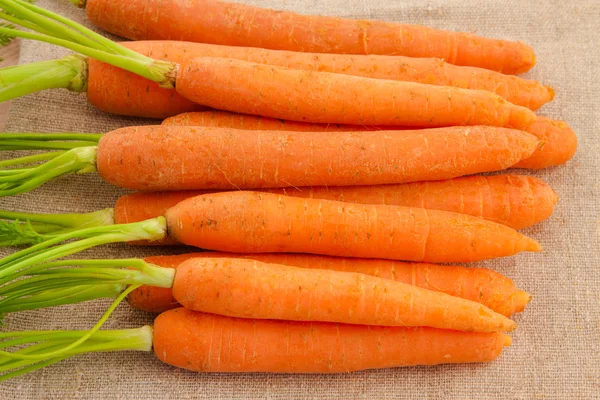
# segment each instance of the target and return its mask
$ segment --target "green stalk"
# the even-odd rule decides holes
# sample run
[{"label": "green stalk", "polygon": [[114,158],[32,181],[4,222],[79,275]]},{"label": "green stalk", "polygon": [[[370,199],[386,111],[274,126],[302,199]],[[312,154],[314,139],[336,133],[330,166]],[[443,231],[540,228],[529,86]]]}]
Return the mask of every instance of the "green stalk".
[{"label": "green stalk", "polygon": [[76,133],[67,132],[55,133],[8,133],[0,133],[0,141],[5,140],[34,140],[39,142],[63,140],[64,141],[92,141],[97,144],[104,135],[102,134]]},{"label": "green stalk", "polygon": [[[11,281],[19,271],[33,267],[37,264],[55,260],[95,246],[111,243],[145,240],[159,240],[164,238],[166,234],[166,220],[162,217],[134,223],[87,228],[52,237],[42,242],[12,254],[0,260],[0,280],[9,277]],[[82,239],[53,247],[58,244],[71,239]],[[20,233],[44,238],[35,232]]]},{"label": "green stalk", "polygon": [[[5,160],[0,163],[0,168],[11,167],[10,169],[0,169],[0,197],[24,193],[40,186],[50,180],[69,174],[95,172],[97,145],[103,135],[97,134],[83,134],[69,133],[41,134],[25,133],[21,134],[7,133],[0,135],[0,150],[66,150],[60,153],[55,151],[49,153],[23,157],[11,160]],[[22,167],[34,162],[48,160],[44,163],[35,165],[26,168]]]},{"label": "green stalk", "polygon": [[20,26],[19,20],[25,21],[28,28],[37,33],[26,32],[7,27],[0,27],[0,33],[9,38],[18,37],[45,42],[66,48],[87,56],[126,70],[153,81],[166,88],[174,88],[178,65],[167,61],[151,59],[109,40],[78,24],[52,12],[33,5],[27,5],[18,0],[0,0],[0,7],[17,18],[10,22]]},{"label": "green stalk", "polygon": [[[0,247],[5,246],[12,246],[36,243],[44,239],[65,234],[77,230],[94,227],[115,225],[113,208],[108,208],[94,212],[79,214],[44,214],[13,212],[0,210]],[[36,232],[32,236],[31,232]]]},{"label": "green stalk", "polygon": [[63,151],[58,151],[56,152],[51,152],[22,157],[8,160],[0,161],[0,174],[4,173],[7,174],[13,174],[20,170],[31,169],[29,168],[16,168],[9,170],[2,170],[2,168],[8,167],[16,165],[35,163],[41,161],[45,161],[53,159],[59,155],[63,154]]},{"label": "green stalk", "polygon": [[75,286],[64,289],[57,289],[46,291],[45,293],[23,299],[19,297],[14,298],[9,301],[0,300],[0,313],[6,313],[45,308],[69,304],[74,304],[104,298],[114,298],[124,291],[127,286],[119,284],[106,284],[102,285],[85,285]]},{"label": "green stalk", "polygon": [[0,197],[25,193],[38,187],[49,181],[64,175],[79,173],[95,172],[97,146],[91,146],[89,147],[80,147],[69,150],[49,161],[36,167],[22,173],[5,176],[0,176]]},{"label": "green stalk", "polygon": [[6,78],[0,87],[0,102],[7,101],[19,97],[45,90],[52,89],[62,88],[79,93],[87,91],[87,58],[79,55],[71,55],[59,60],[45,61],[43,62],[12,67],[0,70],[0,79]]},{"label": "green stalk", "polygon": [[12,353],[4,350],[0,350],[0,355],[10,359],[21,360],[37,360],[41,361],[45,359],[53,358],[63,356],[70,351],[75,349],[89,339],[93,334],[99,330],[120,303],[127,295],[140,286],[141,285],[134,285],[122,292],[113,302],[106,312],[94,326],[93,328],[88,331],[81,337],[65,347],[59,350],[36,354],[24,354],[16,352]]},{"label": "green stalk", "polygon": [[157,287],[171,288],[174,282],[175,270],[150,264],[140,259],[126,259],[122,260],[67,260],[34,265],[25,270],[25,274],[21,271],[9,277],[12,281],[0,286],[0,313],[28,310],[66,304],[71,304],[98,298],[114,297],[124,289],[126,285],[147,285]]},{"label": "green stalk", "polygon": [[62,142],[45,141],[41,142],[33,140],[30,141],[26,140],[9,140],[4,138],[0,141],[1,145],[0,150],[6,151],[11,150],[45,150],[49,149],[54,150],[70,150],[76,148],[97,146],[98,142],[92,141]]},{"label": "green stalk", "polygon": [[35,222],[46,224],[56,225],[64,227],[78,228],[110,225],[114,225],[114,211],[111,207],[97,211],[79,214],[75,213],[67,214],[43,214],[31,213],[13,212],[0,210],[0,219],[11,220],[15,220]]},{"label": "green stalk", "polygon": [[[149,325],[140,328],[123,330],[103,331],[98,331],[92,334],[86,342],[70,350],[64,350],[65,338],[80,338],[86,335],[86,331],[59,331],[47,333],[41,344],[35,344],[15,352],[15,354],[26,355],[33,355],[41,359],[28,362],[22,360],[11,360],[0,364],[0,368],[4,371],[12,369],[17,370],[0,376],[0,381],[7,380],[60,361],[80,354],[96,352],[129,351],[141,351],[148,352],[152,351],[153,329]],[[61,356],[50,358],[43,358],[43,352],[56,352],[62,350]],[[23,364],[31,366],[19,369]]]}]

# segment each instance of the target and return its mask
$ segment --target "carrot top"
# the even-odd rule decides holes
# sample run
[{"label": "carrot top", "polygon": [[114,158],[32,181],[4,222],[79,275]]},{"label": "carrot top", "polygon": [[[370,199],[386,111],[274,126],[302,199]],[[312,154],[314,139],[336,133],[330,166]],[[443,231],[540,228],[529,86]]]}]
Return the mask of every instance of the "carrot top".
[{"label": "carrot top", "polygon": [[[74,331],[40,331],[0,332],[0,381],[4,381],[48,366],[77,355],[85,353],[130,350],[151,352],[153,342],[153,329],[149,326],[133,329],[104,331],[100,330],[114,310],[131,291],[140,286],[134,285],[124,291],[117,297],[98,322],[90,330]],[[7,350],[16,346],[20,346],[12,352]]]},{"label": "carrot top", "polygon": [[[84,55],[115,66],[136,74],[157,83],[163,88],[174,88],[178,65],[168,61],[152,59],[114,42],[71,20],[22,0],[0,0],[0,6],[3,10],[0,14],[0,18],[13,24],[0,26],[0,41],[5,43],[16,37],[44,42],[67,48]],[[66,88],[81,92],[86,90],[86,82],[87,60],[83,57],[75,55],[60,59],[5,69],[0,75],[3,79],[0,85],[0,101],[51,88]],[[21,31],[14,28],[15,25],[28,29],[34,32]]]},{"label": "carrot top", "polygon": [[[0,197],[21,194],[36,188],[48,181],[66,174],[96,172],[96,164],[97,145],[102,135],[98,134],[83,134],[69,133],[47,134],[17,134],[3,133],[0,138],[0,151],[7,150],[54,150],[49,152],[2,161],[0,161]],[[29,165],[40,161],[45,162],[39,165]]]}]

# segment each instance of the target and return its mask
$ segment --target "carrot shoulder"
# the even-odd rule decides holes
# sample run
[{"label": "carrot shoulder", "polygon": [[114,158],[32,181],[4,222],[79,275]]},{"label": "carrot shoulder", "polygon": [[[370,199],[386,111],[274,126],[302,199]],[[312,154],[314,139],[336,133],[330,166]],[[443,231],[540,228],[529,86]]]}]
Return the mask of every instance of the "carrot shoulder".
[{"label": "carrot shoulder", "polygon": [[472,90],[415,83],[367,78],[325,72],[305,71],[253,63],[231,59],[203,57],[186,59],[181,65],[177,78],[177,92],[196,103],[223,110],[305,122],[400,126],[431,127],[466,125],[509,126],[525,130],[536,118],[531,110],[510,103],[496,94],[481,90]]},{"label": "carrot shoulder", "polygon": [[241,4],[209,0],[175,1],[166,2],[158,0],[130,0],[125,3],[105,0],[87,0],[87,14],[92,23],[112,33],[131,39],[187,40],[196,42],[299,51],[304,52],[397,55],[413,57],[436,57],[458,65],[472,65],[511,74],[526,72],[535,64],[535,56],[532,48],[523,43],[482,37],[467,33],[445,31],[422,26],[370,20],[359,20],[322,16],[312,16],[272,10]]},{"label": "carrot shoulder", "polygon": [[[333,257],[304,254],[277,253],[269,254],[244,254],[209,252],[199,252],[177,255],[148,257],[144,261],[168,268],[176,268],[185,261],[195,258],[240,258],[311,269],[320,269],[359,273],[397,281],[440,292],[478,302],[503,315],[507,316],[523,311],[530,299],[530,295],[516,288],[512,280],[490,269],[422,263],[414,263],[377,259]],[[145,285],[130,293],[127,299],[131,306],[145,311],[158,313],[180,306],[173,296],[172,289]]]},{"label": "carrot shoulder", "polygon": [[453,363],[487,362],[498,358],[504,346],[511,345],[510,337],[501,333],[480,333],[443,330],[431,328],[377,327],[326,323],[241,319],[202,313],[180,308],[162,313],[154,322],[154,351],[157,357],[165,363],[198,372],[263,372],[286,373],[341,373],[369,369]]},{"label": "carrot shoulder", "polygon": [[121,187],[139,190],[248,189],[280,187],[373,185],[444,179],[484,172],[502,170],[529,156],[536,148],[538,141],[534,136],[517,130],[485,126],[469,127],[452,127],[422,130],[407,134],[390,131],[356,132],[331,132],[326,135],[316,132],[247,131],[221,128],[163,126],[125,127],[108,133],[100,140],[97,153],[97,170],[107,182]]},{"label": "carrot shoulder", "polygon": [[466,215],[436,210],[380,205],[362,205],[326,200],[304,199],[265,193],[240,191],[202,195],[182,201],[166,212],[170,235],[181,243],[211,250],[254,253],[285,252],[432,262],[467,262],[512,255],[522,251],[537,251],[541,249],[538,243],[506,226]]}]

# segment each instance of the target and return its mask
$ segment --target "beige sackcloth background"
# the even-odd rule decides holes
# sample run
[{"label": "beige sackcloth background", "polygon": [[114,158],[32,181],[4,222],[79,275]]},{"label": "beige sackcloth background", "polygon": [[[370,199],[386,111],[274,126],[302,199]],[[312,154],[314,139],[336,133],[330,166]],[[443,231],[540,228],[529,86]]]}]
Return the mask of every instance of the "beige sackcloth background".
[{"label": "beige sackcloth background", "polygon": [[[488,364],[403,368],[325,376],[302,375],[193,373],[162,364],[150,353],[128,353],[96,354],[80,356],[26,376],[0,384],[0,399],[231,399],[254,398],[285,399],[378,399],[401,398],[440,399],[600,399],[600,111],[600,0],[487,1],[483,0],[245,0],[256,5],[302,12],[423,24],[445,29],[473,31],[486,36],[525,41],[534,47],[539,63],[527,76],[553,86],[557,94],[555,101],[540,109],[540,114],[566,120],[577,133],[580,141],[579,151],[568,164],[534,173],[557,191],[561,198],[551,219],[525,231],[543,244],[545,251],[481,263],[511,277],[519,287],[532,293],[533,300],[524,313],[515,317],[520,327],[512,335],[514,342],[496,361]],[[5,131],[40,131],[104,132],[122,126],[151,122],[106,115],[88,105],[84,96],[57,90],[29,96],[13,102]],[[64,178],[26,195],[0,199],[0,208],[36,212],[83,212],[111,206],[123,191],[110,186],[92,174]],[[82,329],[91,327],[109,302],[97,301],[79,305],[9,315],[4,329]],[[106,324],[106,328],[136,327],[152,322],[152,316],[133,310],[123,303]],[[21,63],[25,63],[58,57],[68,52],[50,46],[22,41]],[[113,245],[87,252],[90,257],[129,257],[161,252],[156,249],[131,248],[125,245]],[[83,11],[76,9],[66,0],[38,0],[39,4],[88,25]]]}]

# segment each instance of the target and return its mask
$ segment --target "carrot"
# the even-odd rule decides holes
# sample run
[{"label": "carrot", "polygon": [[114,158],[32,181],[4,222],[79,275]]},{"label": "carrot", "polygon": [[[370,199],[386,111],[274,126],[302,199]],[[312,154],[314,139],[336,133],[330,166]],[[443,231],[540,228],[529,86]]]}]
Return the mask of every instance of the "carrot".
[{"label": "carrot", "polygon": [[[537,242],[506,226],[467,215],[437,210],[383,205],[366,205],[327,200],[297,198],[267,193],[236,191],[208,194],[187,199],[168,209],[165,214],[169,235],[180,243],[211,250],[246,253],[304,253],[350,257],[432,262],[467,262],[512,255],[522,251],[540,251],[541,247]],[[6,238],[9,242],[26,239],[36,243],[40,239],[56,238],[65,232],[36,232],[34,226],[1,222],[0,227],[10,232]],[[88,227],[84,225],[83,233],[87,229],[110,230],[113,226]],[[79,230],[67,229],[68,238],[76,238]],[[145,240],[147,237],[132,237],[125,241]],[[116,229],[134,224],[114,225]],[[46,222],[51,223],[54,218],[48,218]],[[164,236],[151,240],[161,240]],[[162,221],[162,216],[155,220]]]},{"label": "carrot", "polygon": [[165,213],[170,235],[181,243],[211,250],[248,253],[270,253],[277,252],[306,253],[338,256],[433,262],[468,262],[516,254],[521,251],[541,251],[540,244],[506,226],[466,215],[436,210],[380,205],[361,205],[327,200],[303,199],[260,192],[225,192],[198,196],[180,202]]},{"label": "carrot", "polygon": [[138,259],[110,260],[85,260],[71,259],[60,261],[53,260],[95,245],[88,239],[90,231],[85,229],[81,234],[84,239],[52,247],[52,242],[43,249],[37,248],[28,254],[17,253],[17,265],[11,264],[15,259],[14,255],[0,260],[0,264],[10,269],[0,274],[3,283],[0,287],[0,309],[3,313],[44,307],[59,304],[80,302],[78,290],[83,286],[86,293],[85,300],[89,300],[89,293],[99,288],[102,296],[107,295],[103,287],[111,284],[134,285],[121,291],[128,294],[141,284],[172,289],[174,299],[188,309],[233,317],[306,321],[316,321],[385,326],[427,326],[445,329],[485,332],[513,330],[516,326],[513,321],[478,302],[405,283],[355,272],[296,267],[240,258],[193,258],[182,262],[176,269],[160,267]]},{"label": "carrot", "polygon": [[522,168],[539,169],[562,164],[571,159],[575,153],[578,145],[577,137],[568,124],[562,121],[558,121],[543,117],[538,117],[536,121],[526,130],[541,140],[540,144],[537,150],[529,157],[517,163],[515,167]]},{"label": "carrot", "polygon": [[[202,313],[180,308],[160,314],[154,322],[154,327],[146,326],[140,328],[121,330],[99,330],[100,322],[91,331],[44,331],[6,332],[4,338],[15,339],[25,347],[8,353],[11,357],[4,362],[5,370],[18,369],[0,376],[0,381],[24,374],[34,369],[25,367],[35,364],[36,369],[79,354],[103,351],[153,351],[158,359],[170,365],[199,372],[339,373],[369,369],[457,363],[490,362],[498,357],[504,346],[511,346],[511,337],[502,333],[483,333],[442,330],[433,328],[377,327],[328,323],[241,319]],[[28,360],[18,359],[27,353]],[[51,359],[50,351],[58,356]],[[107,319],[111,312],[107,312],[103,318]],[[72,346],[76,341],[84,344]]]},{"label": "carrot", "polygon": [[8,0],[0,1],[15,16],[10,18],[43,35],[2,27],[0,32],[8,36],[30,38],[60,45],[147,78],[166,88],[175,87],[178,93],[193,102],[214,108],[298,121],[363,125],[422,126],[487,125],[526,128],[536,117],[531,110],[508,102],[496,94],[484,91],[360,77],[326,72],[304,71],[231,59],[205,57],[186,59],[180,64],[147,57],[110,41],[73,22],[61,30],[45,27],[53,20],[65,22],[63,18],[46,10]]},{"label": "carrot", "polygon": [[[298,254],[240,254],[209,252],[198,252],[178,255],[147,257],[144,261],[167,268],[177,268],[182,262],[196,258],[242,258],[255,260],[267,263],[278,264],[313,269],[321,269],[359,273],[397,281],[440,292],[478,302],[501,314],[507,316],[523,311],[531,296],[525,292],[517,289],[510,279],[492,270],[484,268],[472,268],[422,263],[413,263],[374,259],[344,258]],[[145,285],[129,293],[127,300],[132,307],[145,311],[158,313],[180,306],[173,296],[172,289]]]},{"label": "carrot", "polygon": [[325,72],[304,71],[229,59],[204,57],[187,59],[182,62],[177,78],[177,90],[183,96],[194,102],[218,109],[303,122],[428,127],[472,125],[510,126],[525,130],[535,119],[533,112],[523,107],[513,105],[495,94],[485,91],[365,78]]},{"label": "carrot", "polygon": [[[403,129],[410,133],[410,128],[394,127],[381,127],[331,124],[314,124],[266,118],[256,116],[215,111],[185,113],[165,119],[161,125],[186,126],[205,126],[228,127],[237,129],[260,130],[309,131],[335,131]],[[541,142],[537,150],[529,157],[517,163],[514,167],[539,169],[562,164],[571,159],[577,149],[577,136],[564,121],[557,121],[544,117],[538,116],[535,122],[528,127],[525,131],[537,137]]]},{"label": "carrot", "polygon": [[228,316],[256,319],[272,319],[302,321],[318,321],[383,326],[426,326],[444,329],[481,332],[512,331],[516,326],[514,322],[479,303],[442,293],[399,282],[358,273],[316,269],[307,269],[259,262],[255,260],[222,258],[203,258],[186,260],[177,267],[173,287],[173,296],[183,306],[188,309]]},{"label": "carrot", "polygon": [[103,0],[86,0],[87,15],[92,23],[112,33],[131,39],[189,40],[195,42],[289,50],[305,52],[398,55],[413,57],[434,57],[443,59],[452,64],[476,66],[511,74],[526,72],[535,64],[535,56],[532,49],[523,43],[479,37],[471,34],[439,30],[423,26],[392,23],[370,20],[354,20],[323,16],[309,16],[213,0],[171,1],[166,3],[159,0],[131,0],[126,3]]},{"label": "carrot", "polygon": [[[450,363],[487,362],[498,357],[504,346],[511,345],[510,337],[501,333],[480,333],[438,330],[431,328],[372,327],[340,324],[238,319],[199,313],[180,308],[162,313],[155,321],[154,351],[158,358],[165,363],[195,371],[211,372],[342,373],[366,369]],[[219,346],[225,339],[230,346]]]},{"label": "carrot", "polygon": [[[180,63],[191,57],[221,57],[304,70],[322,71],[373,78],[415,82],[443,86],[450,86],[468,89],[479,89],[494,92],[508,101],[534,110],[553,99],[554,93],[552,89],[535,81],[478,68],[454,66],[439,59],[395,56],[325,54],[270,50],[260,48],[223,46],[198,43],[171,41],[141,41],[121,43],[126,47],[149,57]],[[149,112],[142,107],[156,107],[153,112],[171,115],[191,110],[197,107],[177,94],[174,90],[162,89],[158,85],[124,70],[91,59],[89,59],[88,100],[97,107],[106,111],[120,113],[123,109],[128,110],[131,104],[135,105],[131,112]],[[145,96],[151,96],[153,101],[149,101]]]},{"label": "carrot", "polygon": [[504,169],[529,156],[538,144],[535,138],[523,132],[492,127],[453,127],[419,131],[412,134],[398,134],[392,131],[362,132],[332,132],[325,136],[318,133],[298,132],[255,131],[251,132],[220,128],[196,128],[162,126],[125,128],[113,131],[103,136],[99,143],[97,155],[97,169],[105,181],[117,186],[138,190],[234,189],[276,187],[370,185],[444,179],[477,173]]},{"label": "carrot", "polygon": [[[260,191],[303,198],[325,199],[364,204],[381,204],[443,210],[467,214],[497,222],[518,229],[530,226],[549,217],[558,198],[555,192],[546,184],[537,178],[517,175],[499,175],[486,177],[476,176],[463,177],[445,181],[421,182],[397,185],[335,187],[311,187],[264,189]],[[39,233],[56,234],[65,230],[138,222],[164,215],[167,210],[183,200],[203,194],[219,192],[215,190],[196,190],[190,191],[156,192],[137,192],[119,197],[113,208],[106,209],[84,214],[41,214],[0,211],[0,220],[16,222],[21,221],[30,221]],[[157,245],[178,244],[173,238],[167,236],[160,240],[148,241],[131,241],[130,244]],[[14,238],[5,238],[0,233],[0,246],[6,246],[31,243],[25,236],[16,243]]]},{"label": "carrot", "polygon": [[[520,131],[494,127],[453,127],[423,130],[410,134],[391,131],[357,132],[332,132],[326,135],[316,132],[245,131],[221,128],[162,126],[123,127],[102,136],[89,136],[95,140],[100,137],[97,147],[75,135],[64,134],[57,136],[64,140],[75,137],[84,143],[84,148],[77,141],[51,142],[47,134],[1,135],[0,146],[10,146],[11,150],[64,146],[72,149],[37,167],[17,170],[9,176],[0,176],[0,196],[22,193],[64,174],[98,171],[105,181],[120,187],[139,190],[235,189],[281,187],[370,185],[444,179],[483,172],[502,170],[529,156],[537,147],[537,138]],[[10,160],[11,165],[18,166],[18,160]]]},{"label": "carrot", "polygon": [[[199,43],[171,41],[140,41],[120,43],[125,47],[149,57],[180,63],[186,58],[206,56],[232,58],[260,63],[307,70],[324,71],[374,78],[417,82],[445,86],[453,86],[468,89],[479,89],[493,92],[515,104],[535,109],[552,100],[554,96],[552,89],[537,82],[478,68],[454,66],[437,59],[415,58],[396,56],[372,56],[307,53],[214,45]],[[56,83],[51,87],[60,87],[77,92],[86,92],[88,101],[100,110],[116,114],[153,118],[163,118],[205,108],[182,97],[173,89],[162,88],[156,83],[127,71],[93,59],[82,62],[80,58],[69,56],[61,60],[47,61],[0,70],[0,77],[6,82],[6,75],[18,69],[26,79],[37,72],[31,70],[39,66],[44,66],[45,74],[39,76],[32,90],[47,88],[40,82],[44,79],[54,79],[58,76],[68,75],[69,79],[62,84]],[[25,84],[21,82],[8,88],[0,89],[0,99],[5,100],[12,98],[11,92],[17,87],[23,88]],[[49,74],[48,70],[53,70],[55,74]]]},{"label": "carrot", "polygon": [[[552,214],[554,206],[558,200],[557,194],[543,181],[534,177],[508,174],[493,176],[469,176],[449,180],[389,185],[335,187],[312,187],[261,189],[265,192],[282,194],[295,197],[333,200],[363,204],[382,204],[442,210],[467,214],[497,222],[518,229],[529,227],[546,219]],[[188,198],[215,191],[194,191],[154,192],[138,192],[122,196],[115,202],[114,217],[116,223],[124,223],[135,222],[163,215],[167,209]]]}]

